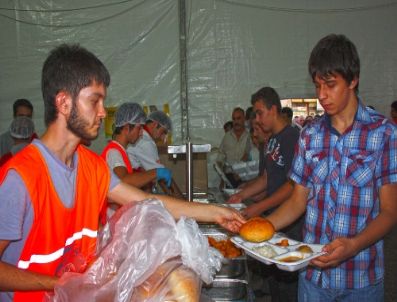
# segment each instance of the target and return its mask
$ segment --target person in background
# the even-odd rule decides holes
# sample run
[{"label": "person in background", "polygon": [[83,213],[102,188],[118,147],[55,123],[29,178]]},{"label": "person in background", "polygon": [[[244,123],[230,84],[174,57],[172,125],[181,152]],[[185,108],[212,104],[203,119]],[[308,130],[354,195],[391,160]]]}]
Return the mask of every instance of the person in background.
[{"label": "person in background", "polygon": [[360,71],[360,61],[355,45],[343,35],[330,34],[321,39],[312,50],[309,60],[308,67],[320,103],[325,111],[323,117],[302,130],[299,140],[290,174],[290,178],[295,182],[294,190],[289,199],[267,218],[272,222],[277,230],[283,229],[306,211],[306,217],[304,229],[304,242],[311,244],[324,244],[323,250],[326,254],[310,261],[312,265],[301,271],[299,279],[299,301],[384,301],[383,289],[384,271],[383,238],[397,222],[397,127],[380,114],[366,107],[358,97],[358,91]]},{"label": "person in background", "polygon": [[[267,145],[271,136],[271,131],[263,131],[258,122],[255,119],[252,123],[251,134],[251,139],[253,143],[256,147],[258,151],[258,156],[257,160],[259,161],[258,176],[251,180],[244,182],[238,188],[243,190],[251,185],[263,177],[265,178],[267,177],[266,173],[266,160],[265,153],[267,149]],[[263,199],[266,195],[266,186],[262,191],[249,197],[250,201],[256,202]],[[251,151],[255,148],[252,148],[251,150]],[[266,180],[263,181],[266,183]]]},{"label": "person in background", "polygon": [[391,104],[390,115],[391,118],[394,123],[397,124],[397,100],[395,101]]},{"label": "person in background", "polygon": [[[17,99],[13,104],[13,118],[15,118],[19,116],[25,116],[31,118],[32,118],[33,114],[33,106],[29,100],[25,99]],[[0,157],[9,152],[10,152],[12,146],[13,146],[14,142],[10,134],[9,130],[0,135]],[[36,138],[37,138],[37,136],[34,132],[31,139]]]},{"label": "person in background", "polygon": [[312,123],[314,118],[313,117],[312,115],[307,115],[304,121],[303,126],[304,127],[305,127],[311,123]]},{"label": "person in background", "polygon": [[122,181],[134,186],[140,188],[155,180],[164,180],[168,186],[170,186],[172,174],[171,171],[163,167],[152,168],[145,171],[137,171],[136,168],[130,160],[127,153],[127,148],[129,144],[134,144],[141,138],[143,129],[142,126],[145,125],[146,119],[145,113],[139,104],[135,103],[122,103],[115,113],[115,128],[113,134],[113,139],[105,147],[101,155],[104,160],[106,161],[109,167]]},{"label": "person in background", "polygon": [[228,121],[224,124],[223,128],[225,133],[226,133],[232,130],[233,128],[233,123],[232,121]]},{"label": "person in background", "polygon": [[46,291],[52,291],[60,275],[67,270],[72,270],[78,273],[84,271],[91,262],[95,253],[96,239],[99,228],[99,215],[106,199],[120,205],[142,201],[149,198],[161,200],[165,207],[176,220],[183,216],[206,222],[215,222],[236,233],[245,221],[237,211],[225,207],[184,201],[167,196],[149,194],[123,182],[109,169],[106,163],[100,156],[81,144],[82,139],[90,141],[97,137],[102,122],[106,115],[104,105],[107,87],[110,83],[110,75],[103,63],[92,53],[78,45],[63,44],[52,50],[44,63],[42,70],[42,91],[44,102],[46,130],[42,137],[35,140],[7,162],[0,170],[0,301],[4,302],[17,301],[42,302]]},{"label": "person in background", "polygon": [[252,127],[252,123],[255,119],[255,113],[252,106],[251,106],[247,108],[245,112],[245,127],[247,131],[250,131]]},{"label": "person in background", "polygon": [[31,138],[34,132],[34,124],[31,118],[24,116],[17,116],[12,122],[10,128],[10,134],[13,140],[13,144],[11,148],[10,152],[7,153],[0,157],[0,168],[4,164],[13,156],[20,151],[25,147],[31,142]]},{"label": "person in background", "polygon": [[297,124],[292,118],[293,116],[293,112],[291,108],[289,107],[283,107],[281,110],[281,116],[286,120],[287,124],[292,126],[293,127],[297,128],[300,131],[302,129],[301,125]]},{"label": "person in background", "polygon": [[[168,133],[172,131],[172,124],[171,120],[167,114],[158,110],[150,113],[143,128],[143,134],[138,140],[129,144],[127,148],[127,153],[130,161],[135,170],[136,169],[147,171],[154,169],[160,169],[156,171],[167,170],[160,160],[158,149],[156,141],[166,142]],[[171,178],[167,181],[169,190],[159,183],[164,192],[171,194],[177,197],[182,197],[182,193],[174,180]]]},{"label": "person in background", "polygon": [[142,168],[146,170],[165,167],[160,162],[160,160],[156,141],[165,141],[168,133],[172,131],[172,124],[168,115],[161,111],[155,111],[150,113],[143,127],[143,133],[139,140],[129,145],[127,149],[128,156],[134,168]]},{"label": "person in background", "polygon": [[245,128],[245,119],[244,110],[239,107],[234,108],[232,113],[233,129],[230,131],[225,133],[219,148],[221,153],[221,155],[218,159],[219,162],[223,162],[231,165],[234,163],[241,161],[247,161],[250,148],[250,137],[249,133]]},{"label": "person in background", "polygon": [[[171,183],[172,175],[171,171],[166,168],[162,167],[151,169],[146,171],[142,170],[138,171],[131,163],[126,151],[128,144],[133,144],[141,138],[142,134],[142,126],[146,121],[146,117],[144,112],[140,105],[136,103],[122,103],[115,113],[115,128],[113,134],[113,139],[105,147],[101,155],[111,170],[124,182],[138,188],[142,188],[154,181],[164,180],[168,188]],[[107,210],[106,218],[109,218],[119,206],[112,204]],[[103,224],[106,222],[105,213],[106,206],[103,210],[101,218]]]},{"label": "person in background", "polygon": [[[293,183],[290,182],[287,176],[291,166],[293,158],[295,145],[299,137],[299,130],[288,124],[281,114],[281,102],[278,94],[272,87],[263,87],[251,96],[251,100],[256,116],[256,121],[264,131],[270,131],[272,135],[269,140],[265,154],[265,162],[266,172],[262,178],[258,178],[254,183],[229,198],[228,203],[239,203],[254,195],[266,190],[266,196],[262,199],[250,205],[241,211],[246,218],[258,216],[262,214],[268,214],[275,209],[289,197],[293,189]],[[271,275],[268,279],[272,301],[296,301],[297,297],[298,273],[284,272],[277,269],[264,271],[264,277],[270,273]],[[301,240],[303,217],[294,224],[282,230],[288,237],[298,241]]]}]

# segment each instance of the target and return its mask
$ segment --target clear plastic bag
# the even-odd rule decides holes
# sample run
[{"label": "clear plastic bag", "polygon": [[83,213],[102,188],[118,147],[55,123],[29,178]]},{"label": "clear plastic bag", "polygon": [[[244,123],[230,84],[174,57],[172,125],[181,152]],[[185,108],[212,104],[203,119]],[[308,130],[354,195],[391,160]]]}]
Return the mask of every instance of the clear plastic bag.
[{"label": "clear plastic bag", "polygon": [[[158,268],[162,269],[162,265],[172,272],[177,270],[186,271],[192,270],[191,279],[196,274],[196,287],[199,293],[201,285],[200,279],[204,279],[206,283],[212,282],[215,271],[220,269],[221,265],[222,255],[208,246],[207,238],[199,231],[196,221],[182,217],[177,223],[159,200],[146,200],[133,205],[126,205],[117,211],[98,239],[99,252],[95,260],[85,273],[81,274],[71,273],[65,273],[55,287],[54,294],[46,301],[59,302],[71,302],[75,301],[94,302],[110,301],[129,302],[133,299],[135,290],[154,274]],[[170,282],[165,276],[156,288],[158,295],[151,298],[150,302],[162,302],[172,287]],[[175,297],[174,301],[197,301],[199,300],[178,300]],[[171,276],[170,272],[167,276]]]}]

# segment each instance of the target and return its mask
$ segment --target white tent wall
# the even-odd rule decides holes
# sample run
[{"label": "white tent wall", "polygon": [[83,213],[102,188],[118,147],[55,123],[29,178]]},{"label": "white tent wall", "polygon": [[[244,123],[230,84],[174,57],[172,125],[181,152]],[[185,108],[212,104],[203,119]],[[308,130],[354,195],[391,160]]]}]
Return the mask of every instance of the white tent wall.
[{"label": "white tent wall", "polygon": [[[217,147],[223,134],[222,124],[230,119],[232,110],[235,106],[248,107],[251,94],[261,87],[267,85],[274,87],[282,98],[303,97],[314,97],[314,89],[307,71],[307,62],[311,49],[320,38],[329,33],[342,33],[349,37],[357,46],[361,59],[360,95],[366,104],[375,106],[381,113],[388,115],[390,103],[397,98],[397,37],[395,33],[397,26],[397,2],[382,0],[344,0],[328,1],[308,0],[304,1],[282,0],[265,1],[261,0],[187,0],[187,69],[190,133],[193,142],[207,142]],[[61,43],[78,43],[97,54],[109,69],[112,79],[108,91],[107,106],[116,106],[125,101],[137,102],[143,105],[155,105],[161,110],[163,103],[169,103],[174,128],[173,137],[174,142],[181,143],[181,126],[178,0],[117,1],[103,0],[0,0],[0,29],[1,37],[0,60],[0,131],[6,130],[12,119],[12,102],[18,98],[29,98],[35,106],[34,119],[39,134],[44,130],[44,111],[40,88],[40,73],[42,64],[50,49]],[[106,139],[103,131],[93,145],[93,149],[99,152],[104,146]]]}]

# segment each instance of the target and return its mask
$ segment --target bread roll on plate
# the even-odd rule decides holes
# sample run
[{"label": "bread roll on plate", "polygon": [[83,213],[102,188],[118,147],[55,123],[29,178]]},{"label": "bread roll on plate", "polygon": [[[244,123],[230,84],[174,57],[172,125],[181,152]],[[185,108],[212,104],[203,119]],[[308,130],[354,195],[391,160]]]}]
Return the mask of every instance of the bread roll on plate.
[{"label": "bread roll on plate", "polygon": [[264,218],[260,217],[255,217],[250,219],[244,224],[242,226],[239,233],[241,237],[245,240],[253,242],[260,242],[271,239],[274,235],[275,231],[273,224],[268,220]]}]

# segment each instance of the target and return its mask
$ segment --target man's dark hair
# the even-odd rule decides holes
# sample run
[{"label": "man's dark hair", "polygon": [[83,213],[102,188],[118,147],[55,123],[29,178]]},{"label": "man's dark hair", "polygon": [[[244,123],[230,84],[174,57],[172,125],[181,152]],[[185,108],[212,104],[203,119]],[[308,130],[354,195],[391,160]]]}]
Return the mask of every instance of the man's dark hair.
[{"label": "man's dark hair", "polygon": [[244,116],[245,114],[244,108],[243,110],[241,107],[235,107],[232,112],[232,114],[237,111],[243,112],[242,113]]},{"label": "man's dark hair", "polygon": [[254,110],[252,106],[251,106],[247,108],[245,112],[245,119],[248,120],[255,118],[255,114]]},{"label": "man's dark hair", "polygon": [[[360,61],[356,47],[346,36],[342,35],[330,34],[320,40],[313,49],[310,56],[308,64],[308,69],[313,81],[317,75],[322,78],[338,73],[350,84],[356,77],[359,81],[360,69]],[[358,81],[355,89],[356,95],[358,92]]]},{"label": "man's dark hair", "polygon": [[45,122],[46,126],[52,123],[57,117],[57,112],[55,104],[55,97],[61,90],[71,94],[74,101],[82,89],[90,85],[95,81],[98,84],[102,84],[108,87],[110,83],[110,76],[108,71],[102,62],[92,53],[77,44],[69,45],[63,44],[52,50],[44,63],[42,70],[42,92],[44,101],[45,113]]},{"label": "man's dark hair", "polygon": [[17,112],[18,108],[21,107],[25,107],[29,108],[32,112],[33,114],[33,106],[29,100],[25,99],[18,99],[14,102],[13,107],[13,116],[15,119]]},{"label": "man's dark hair", "polygon": [[281,103],[280,98],[276,91],[273,88],[269,87],[264,87],[255,92],[251,97],[251,104],[253,105],[258,101],[262,101],[265,106],[267,109],[271,109],[272,106],[276,106],[277,110],[277,111],[280,115],[281,111]]},{"label": "man's dark hair", "polygon": [[391,108],[397,111],[397,100],[393,102],[392,101]]},{"label": "man's dark hair", "polygon": [[292,120],[293,114],[293,110],[289,107],[284,107],[281,109],[281,113],[287,114],[286,115],[287,117]]}]

